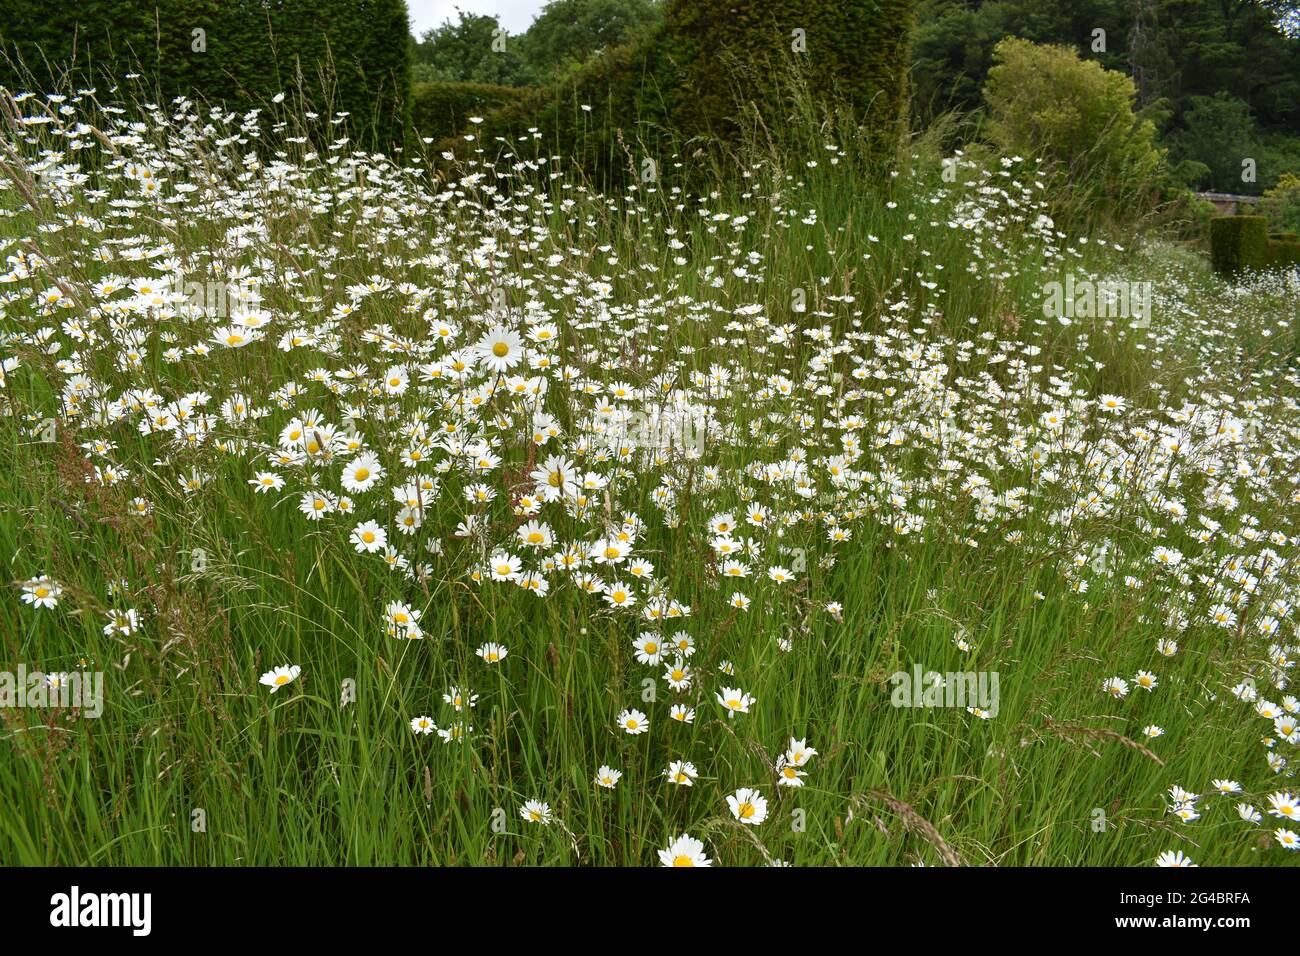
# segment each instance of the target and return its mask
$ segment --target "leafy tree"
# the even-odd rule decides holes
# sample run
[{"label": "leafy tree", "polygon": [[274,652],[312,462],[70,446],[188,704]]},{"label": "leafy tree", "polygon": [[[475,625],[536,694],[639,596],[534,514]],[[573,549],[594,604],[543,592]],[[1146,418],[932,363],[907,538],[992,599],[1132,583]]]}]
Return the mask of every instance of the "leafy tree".
[{"label": "leafy tree", "polygon": [[1259,204],[1259,212],[1267,217],[1276,232],[1300,233],[1300,177],[1287,173],[1280,176],[1277,186],[1265,192]]},{"label": "leafy tree", "polygon": [[1257,177],[1261,151],[1256,125],[1247,102],[1226,93],[1219,93],[1211,97],[1193,97],[1183,119],[1184,129],[1170,137],[1170,156],[1173,161],[1189,161],[1199,164],[1205,170],[1202,175],[1187,184],[1193,188],[1235,193],[1256,194],[1260,188],[1257,182],[1243,180],[1243,161],[1249,161],[1253,168],[1252,177]]},{"label": "leafy tree", "polygon": [[988,106],[987,135],[1004,152],[1036,157],[1044,162],[1058,210],[1072,226],[1094,213],[1100,202],[1112,218],[1137,219],[1151,200],[1164,155],[1157,145],[1155,124],[1134,114],[1136,90],[1130,77],[1079,57],[1073,50],[1010,37],[998,43],[983,94]]},{"label": "leafy tree", "polygon": [[457,8],[458,21],[447,20],[437,28],[425,31],[413,49],[413,76],[416,82],[435,81],[517,86],[530,84],[534,78],[524,55],[522,37],[508,35],[495,16],[470,13]]},{"label": "leafy tree", "polygon": [[[1069,46],[1113,69],[1124,68],[1126,59],[1124,6],[1131,0],[971,0],[922,0],[917,12],[917,24],[913,45],[913,73],[917,111],[924,120],[948,109],[970,111],[980,107],[982,86],[993,63],[995,45],[1005,37],[1014,36],[1038,42]],[[1103,49],[1094,51],[1097,39],[1093,30],[1104,29]]]},{"label": "leafy tree", "polygon": [[[1133,77],[1140,109],[1162,99],[1168,109],[1171,131],[1181,131],[1193,98],[1226,93],[1248,104],[1262,134],[1281,133],[1300,136],[1300,0],[921,0],[913,45],[914,111],[922,123],[948,108],[971,112],[980,106],[979,92],[993,61],[993,47],[1007,36],[1068,47],[1109,69],[1123,70]],[[1106,31],[1104,49],[1095,49],[1097,29]]]},{"label": "leafy tree", "polygon": [[525,55],[535,75],[539,77],[556,78],[571,72],[600,50],[621,44],[663,21],[663,5],[657,0],[550,0],[523,37]]}]

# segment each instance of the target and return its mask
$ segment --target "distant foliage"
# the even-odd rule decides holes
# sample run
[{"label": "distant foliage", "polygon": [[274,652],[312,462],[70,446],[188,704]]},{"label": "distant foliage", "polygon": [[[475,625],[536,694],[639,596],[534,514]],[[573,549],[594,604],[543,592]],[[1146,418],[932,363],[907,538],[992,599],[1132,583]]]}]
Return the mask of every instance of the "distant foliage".
[{"label": "distant foliage", "polygon": [[1164,157],[1157,145],[1155,125],[1134,113],[1135,86],[1128,76],[1079,58],[1073,50],[1011,38],[999,42],[984,91],[989,113],[985,132],[1005,152],[1037,157],[1046,163],[1059,212],[1069,218],[1081,218],[1101,203],[1117,218],[1138,218],[1151,200],[1152,185]]},{"label": "distant foliage", "polygon": [[751,0],[669,0],[662,25],[626,45],[608,50],[563,82],[543,90],[491,117],[484,133],[516,139],[532,126],[540,129],[545,150],[576,158],[584,167],[614,178],[643,168],[644,157],[663,165],[672,153],[671,143],[735,142],[741,130],[740,116],[752,105],[775,138],[789,121],[790,102],[782,95],[784,78],[797,76],[818,99],[838,98],[852,104],[859,118],[873,130],[882,156],[891,154],[901,133],[908,93],[909,38],[914,0]]},{"label": "distant foliage", "polygon": [[457,10],[457,20],[448,19],[437,27],[423,32],[413,47],[413,76],[417,82],[436,81],[521,86],[554,83],[580,68],[599,51],[621,45],[662,21],[663,4],[658,0],[550,0],[523,34],[509,35],[496,16]]},{"label": "distant foliage", "polygon": [[436,28],[424,31],[419,40],[413,44],[413,77],[417,83],[436,81],[448,83],[467,83],[520,86],[533,82],[532,69],[524,57],[522,38],[509,36],[494,16],[472,13],[457,9],[458,19],[446,21]]},{"label": "distant foliage", "polygon": [[[1186,117],[1195,97],[1227,96],[1247,103],[1259,136],[1300,134],[1300,32],[1293,27],[1300,19],[1300,5],[1293,0],[980,0],[919,0],[913,60],[915,114],[922,123],[947,110],[972,111],[981,105],[980,91],[993,63],[993,49],[1002,38],[1013,36],[1041,43],[1064,45],[1109,69],[1122,70],[1134,78],[1139,109],[1162,103],[1171,135],[1187,131]],[[1213,184],[1216,189],[1235,189],[1230,179]]]},{"label": "distant foliage", "polygon": [[469,119],[473,117],[483,117],[497,109],[520,100],[533,91],[529,88],[488,84],[432,81],[414,84],[411,96],[412,123],[417,134],[422,137],[443,140],[470,128]]},{"label": "distant foliage", "polygon": [[1267,217],[1274,228],[1281,232],[1300,233],[1300,177],[1290,174],[1283,174],[1274,188],[1265,192],[1258,206],[1259,212]]},{"label": "distant foliage", "polygon": [[[882,142],[894,146],[908,97],[909,35],[914,4],[909,0],[764,0],[740,5],[731,0],[684,0],[668,9],[668,27],[674,46],[666,52],[668,59],[686,63],[687,78],[674,105],[678,126],[689,133],[708,132],[725,137],[738,100],[768,104],[771,94],[778,93],[769,80],[794,64],[816,96],[838,96],[853,104],[860,118],[879,131]],[[778,130],[782,118],[780,97],[763,117]],[[737,77],[736,61],[751,68]]]},{"label": "distant foliage", "polygon": [[1234,193],[1255,193],[1259,188],[1243,178],[1242,160],[1249,157],[1260,163],[1263,153],[1249,104],[1224,92],[1210,97],[1193,97],[1184,117],[1184,129],[1170,136],[1170,154],[1174,160],[1199,164],[1199,174],[1191,178],[1187,185],[1200,190],[1222,189]]},{"label": "distant foliage", "polygon": [[663,21],[663,4],[655,0],[550,0],[520,39],[524,56],[536,78],[548,80],[560,79],[584,65],[596,52],[623,44]]},{"label": "distant foliage", "polygon": [[[361,146],[387,147],[404,141],[410,80],[409,22],[404,0],[67,0],[46,4],[22,0],[0,0],[0,84],[15,90],[103,84],[138,67],[161,103],[181,94],[242,111],[265,104],[281,91],[304,109],[316,111],[327,121],[334,111],[348,112],[350,136]],[[322,127],[325,136],[337,137],[338,129]]]}]

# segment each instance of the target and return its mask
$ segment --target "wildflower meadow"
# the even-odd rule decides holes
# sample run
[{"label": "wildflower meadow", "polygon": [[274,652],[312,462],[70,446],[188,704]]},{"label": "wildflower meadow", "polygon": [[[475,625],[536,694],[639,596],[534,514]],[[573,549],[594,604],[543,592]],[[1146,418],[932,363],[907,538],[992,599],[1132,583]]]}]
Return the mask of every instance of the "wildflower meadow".
[{"label": "wildflower meadow", "polygon": [[189,97],[157,98],[144,73],[92,85],[0,91],[0,602],[0,857],[20,865],[1288,866],[1300,859],[1300,699],[1290,680],[1300,649],[1300,267],[1217,274],[1204,250],[1142,222],[1078,228],[1048,159],[1012,149],[954,147],[942,131],[914,131],[882,163],[877,135],[800,97],[778,137],[756,112],[724,152],[699,156],[690,142],[648,158],[629,145],[629,179],[615,186],[549,148],[545,129],[500,136],[476,113],[451,144],[428,136],[382,151],[353,140],[347,117],[313,117],[292,94],[243,111]]}]

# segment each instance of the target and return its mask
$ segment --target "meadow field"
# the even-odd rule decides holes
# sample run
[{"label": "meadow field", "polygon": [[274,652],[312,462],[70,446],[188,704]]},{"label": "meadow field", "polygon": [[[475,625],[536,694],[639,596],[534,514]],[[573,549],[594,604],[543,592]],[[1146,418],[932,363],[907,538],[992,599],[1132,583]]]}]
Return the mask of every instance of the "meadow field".
[{"label": "meadow field", "polygon": [[1300,703],[1289,681],[1297,655],[1300,269],[1222,280],[1199,250],[1148,234],[1073,236],[1055,223],[1036,163],[1017,156],[951,156],[921,136],[883,170],[849,127],[813,123],[775,149],[754,138],[727,177],[675,180],[673,161],[621,193],[604,194],[534,143],[485,144],[466,160],[361,152],[343,135],[323,149],[295,135],[291,103],[240,116],[174,103],[125,114],[105,93],[7,96],[0,105],[0,554],[6,566],[1,627],[0,856],[6,863],[90,865],[1293,865],[1300,856],[1300,802],[1294,780]]}]

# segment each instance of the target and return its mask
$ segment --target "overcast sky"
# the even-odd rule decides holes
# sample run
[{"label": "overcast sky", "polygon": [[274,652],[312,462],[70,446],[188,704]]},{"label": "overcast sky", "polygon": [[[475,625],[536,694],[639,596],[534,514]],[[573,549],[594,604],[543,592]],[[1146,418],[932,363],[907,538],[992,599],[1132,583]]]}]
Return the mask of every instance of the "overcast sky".
[{"label": "overcast sky", "polygon": [[545,0],[407,0],[412,26],[412,33],[418,37],[424,31],[435,28],[447,20],[458,20],[457,7],[469,13],[496,15],[504,28],[513,35],[524,32],[545,4]]}]

